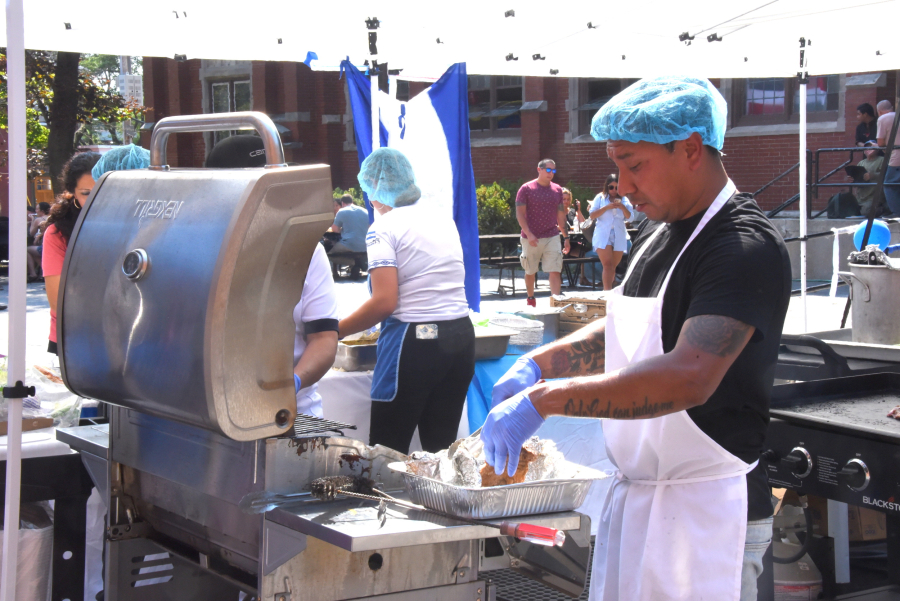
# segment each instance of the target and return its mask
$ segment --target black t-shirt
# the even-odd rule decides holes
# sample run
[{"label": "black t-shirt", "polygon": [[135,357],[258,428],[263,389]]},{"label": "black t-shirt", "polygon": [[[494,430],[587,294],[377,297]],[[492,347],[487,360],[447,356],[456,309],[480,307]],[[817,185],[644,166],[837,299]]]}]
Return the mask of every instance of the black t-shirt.
[{"label": "black t-shirt", "polygon": [[870,140],[877,141],[877,119],[873,119],[870,123],[860,123],[857,125],[855,138],[856,144],[863,143]]},{"label": "black t-shirt", "polygon": [[[676,265],[663,300],[662,315],[663,350],[667,353],[674,348],[683,324],[689,318],[702,315],[729,316],[757,329],[707,403],[686,411],[698,427],[726,450],[749,464],[760,458],[769,419],[769,405],[782,329],[790,298],[791,270],[789,258],[781,236],[748,195],[736,195],[728,201],[697,236]],[[624,287],[625,296],[643,297],[656,296],[672,264],[702,217],[702,213],[669,225],[645,220],[638,233],[630,255],[635,256],[657,227],[665,227],[643,254]],[[773,515],[764,467],[760,465],[748,477],[748,520],[760,519]]]}]

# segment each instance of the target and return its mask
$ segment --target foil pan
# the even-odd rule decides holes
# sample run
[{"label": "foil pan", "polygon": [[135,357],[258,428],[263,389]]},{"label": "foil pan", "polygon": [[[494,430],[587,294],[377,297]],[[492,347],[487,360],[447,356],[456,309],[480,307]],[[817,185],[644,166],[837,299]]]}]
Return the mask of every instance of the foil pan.
[{"label": "foil pan", "polygon": [[579,465],[575,478],[551,479],[485,488],[473,488],[456,486],[433,479],[409,473],[404,462],[389,463],[388,468],[400,474],[412,502],[455,516],[473,519],[490,519],[574,510],[584,502],[593,481],[610,477],[606,473]]}]

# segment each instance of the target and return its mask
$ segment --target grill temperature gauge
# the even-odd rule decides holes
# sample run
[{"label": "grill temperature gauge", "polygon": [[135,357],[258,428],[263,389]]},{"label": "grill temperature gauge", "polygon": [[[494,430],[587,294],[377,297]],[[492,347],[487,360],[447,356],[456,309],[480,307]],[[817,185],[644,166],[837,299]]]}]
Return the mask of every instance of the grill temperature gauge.
[{"label": "grill temperature gauge", "polygon": [[133,281],[138,280],[145,276],[148,270],[150,263],[149,257],[145,250],[141,249],[134,249],[126,254],[124,259],[122,268],[124,275]]}]

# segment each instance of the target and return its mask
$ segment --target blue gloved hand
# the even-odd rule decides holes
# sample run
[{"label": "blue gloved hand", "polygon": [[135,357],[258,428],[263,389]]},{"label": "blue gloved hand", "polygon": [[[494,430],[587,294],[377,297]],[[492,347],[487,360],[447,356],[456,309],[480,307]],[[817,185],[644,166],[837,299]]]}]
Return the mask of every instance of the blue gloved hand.
[{"label": "blue gloved hand", "polygon": [[544,421],[526,394],[521,392],[494,407],[488,415],[482,429],[480,437],[484,445],[485,459],[487,463],[494,467],[495,473],[500,475],[505,465],[508,476],[513,476],[518,466],[520,453],[523,444],[537,431]]},{"label": "blue gloved hand", "polygon": [[492,391],[492,408],[506,400],[537,383],[541,378],[541,371],[539,367],[530,357],[521,356],[513,365],[495,384]]},{"label": "blue gloved hand", "polygon": [[302,385],[301,379],[295,372],[294,376],[295,390],[295,395],[301,389]]}]

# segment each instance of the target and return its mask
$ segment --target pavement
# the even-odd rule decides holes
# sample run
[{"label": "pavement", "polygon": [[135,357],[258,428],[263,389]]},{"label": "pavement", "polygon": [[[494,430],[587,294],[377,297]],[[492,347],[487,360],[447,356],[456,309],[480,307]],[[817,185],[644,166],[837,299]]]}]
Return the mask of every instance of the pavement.
[{"label": "pavement", "polygon": [[[829,298],[827,290],[808,295],[807,300],[805,325],[801,300],[799,296],[792,298],[784,329],[785,333],[802,333],[838,329],[846,301],[847,287],[838,287],[838,298]],[[57,357],[46,352],[50,320],[49,307],[43,282],[27,284],[26,319],[26,365],[58,366]],[[501,297],[497,292],[497,270],[484,269],[481,278],[481,313],[513,312],[525,308],[525,286],[523,277],[516,278],[517,294]],[[368,296],[368,290],[364,279],[339,278],[336,282],[338,310],[341,317],[351,314]],[[9,310],[0,312],[0,354],[7,355],[9,330]],[[536,295],[538,307],[549,306],[549,288],[546,276],[540,276]],[[0,304],[8,305],[8,279],[5,273],[0,272]],[[564,289],[563,293],[569,296],[577,296],[578,290],[587,291],[591,288]],[[799,288],[799,281],[794,281],[794,289]],[[848,317],[847,328],[852,325]]]}]

